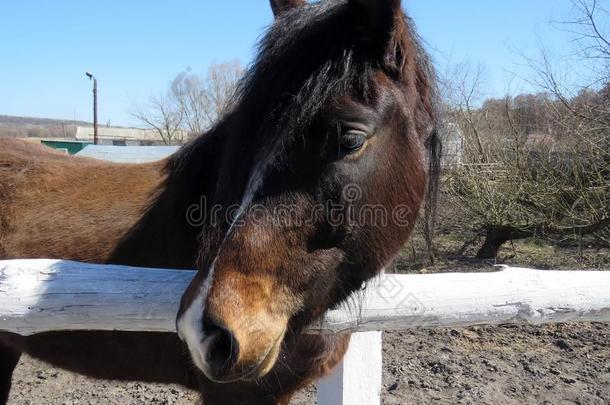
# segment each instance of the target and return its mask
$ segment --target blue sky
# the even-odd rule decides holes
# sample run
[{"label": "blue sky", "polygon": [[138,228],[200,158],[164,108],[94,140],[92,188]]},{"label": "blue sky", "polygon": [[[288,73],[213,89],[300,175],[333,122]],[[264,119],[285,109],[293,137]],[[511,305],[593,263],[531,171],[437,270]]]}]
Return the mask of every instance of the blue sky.
[{"label": "blue sky", "polygon": [[[189,66],[196,73],[205,73],[211,63],[238,59],[245,65],[251,60],[255,43],[272,19],[267,0],[237,0],[233,1],[201,0],[146,1],[34,0],[4,1],[0,1],[0,114],[86,120],[91,120],[91,85],[84,75],[85,70],[92,70],[99,80],[100,123],[110,122],[114,125],[131,125],[136,123],[129,113],[135,103],[141,103],[149,96],[164,90],[173,77]],[[403,0],[403,4],[416,22],[421,33],[439,66],[465,60],[484,64],[488,75],[486,93],[490,96],[500,96],[505,92],[507,80],[515,73],[521,76],[526,74],[518,53],[535,54],[541,40],[555,52],[561,53],[567,45],[567,34],[552,26],[549,21],[565,19],[571,12],[571,0],[515,0],[507,1],[485,0]]]}]

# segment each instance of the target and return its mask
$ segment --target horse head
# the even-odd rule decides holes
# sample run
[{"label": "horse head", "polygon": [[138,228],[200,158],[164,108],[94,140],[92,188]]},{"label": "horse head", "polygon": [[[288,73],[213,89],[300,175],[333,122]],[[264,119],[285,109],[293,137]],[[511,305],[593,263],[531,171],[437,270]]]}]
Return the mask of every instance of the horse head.
[{"label": "horse head", "polygon": [[[276,18],[260,45],[258,55],[240,85],[230,109],[214,127],[173,159],[173,166],[180,167],[183,160],[213,159],[213,170],[200,174],[210,179],[205,194],[205,219],[201,225],[198,272],[183,297],[177,320],[179,335],[186,342],[195,365],[214,381],[256,380],[271,371],[291,337],[339,303],[387,266],[409,237],[427,192],[434,187],[430,169],[435,166],[437,154],[434,76],[409,20],[402,11],[400,0],[357,0],[325,1],[309,5],[303,0],[275,0],[271,2]],[[214,153],[197,154],[203,144],[214,146]]]}]

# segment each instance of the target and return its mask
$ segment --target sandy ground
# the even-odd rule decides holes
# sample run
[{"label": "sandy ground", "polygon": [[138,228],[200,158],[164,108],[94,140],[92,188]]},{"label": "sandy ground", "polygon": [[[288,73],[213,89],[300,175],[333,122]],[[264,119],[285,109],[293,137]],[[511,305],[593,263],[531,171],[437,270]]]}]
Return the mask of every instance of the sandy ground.
[{"label": "sandy ground", "polygon": [[[571,324],[569,325],[478,327],[459,330],[451,329],[417,330],[384,334],[384,366],[382,404],[424,404],[439,403],[492,404],[610,404],[610,324]],[[197,404],[197,394],[175,386],[134,383],[116,383],[89,379],[67,372],[54,369],[28,358],[24,358],[16,371],[10,404]],[[315,404],[315,390],[311,388],[298,394],[292,403],[300,405]]]}]

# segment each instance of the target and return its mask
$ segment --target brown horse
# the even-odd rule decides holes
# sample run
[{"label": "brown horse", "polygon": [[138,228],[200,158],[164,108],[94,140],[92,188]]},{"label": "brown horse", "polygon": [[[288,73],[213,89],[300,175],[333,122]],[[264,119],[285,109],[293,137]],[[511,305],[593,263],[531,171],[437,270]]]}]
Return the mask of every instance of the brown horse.
[{"label": "brown horse", "polygon": [[[144,165],[121,165],[68,157],[15,141],[0,141],[0,258],[46,257],[141,266],[186,269],[197,267],[198,273],[184,295],[177,318],[177,333],[73,332],[49,333],[26,337],[0,333],[0,404],[7,400],[12,372],[22,352],[64,368],[99,378],[177,383],[200,390],[205,404],[287,404],[295,390],[328,372],[343,356],[349,337],[301,334],[304,327],[341,302],[387,265],[409,237],[426,193],[431,198],[435,194],[439,155],[433,74],[410,21],[403,15],[399,0],[343,0],[308,4],[303,0],[271,0],[276,19],[260,45],[258,56],[243,80],[230,108],[216,126],[163,162]],[[360,215],[372,207],[383,217]]]}]

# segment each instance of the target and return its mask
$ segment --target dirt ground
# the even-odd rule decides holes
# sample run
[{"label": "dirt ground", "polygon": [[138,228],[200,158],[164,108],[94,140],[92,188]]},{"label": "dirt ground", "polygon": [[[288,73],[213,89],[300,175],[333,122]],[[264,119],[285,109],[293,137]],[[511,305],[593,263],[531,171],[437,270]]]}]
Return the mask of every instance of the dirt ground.
[{"label": "dirt ground", "polygon": [[[579,323],[566,325],[477,327],[462,329],[431,329],[384,333],[383,355],[384,361],[382,403],[387,405],[447,403],[478,404],[610,404],[610,324]],[[14,376],[14,385],[9,405],[32,404],[198,404],[198,395],[180,387],[138,383],[118,383],[95,380],[52,368],[26,357],[22,359]],[[573,247],[558,247],[545,243],[529,242],[510,245],[502,252],[504,263],[525,264],[539,268],[588,269],[610,269],[610,251],[606,248],[589,248],[578,254]],[[461,244],[460,240],[446,237],[439,243],[440,259],[435,268],[418,265],[419,258],[412,253],[415,249],[405,249],[404,260],[397,263],[395,272],[479,271],[489,269],[454,254]],[[315,389],[311,387],[297,395],[292,402],[297,405],[315,404]]]},{"label": "dirt ground", "polygon": [[[462,330],[452,329],[419,330],[385,333],[383,349],[384,363],[382,404],[404,404],[453,403],[476,404],[610,404],[610,324],[571,324],[569,325],[530,326],[474,327]],[[14,375],[14,387],[9,404],[188,404],[197,403],[197,395],[179,387],[137,383],[118,383],[91,380],[68,372],[49,368],[45,365],[25,357]],[[298,405],[315,404],[315,390],[311,388],[297,395],[293,402]]]}]

